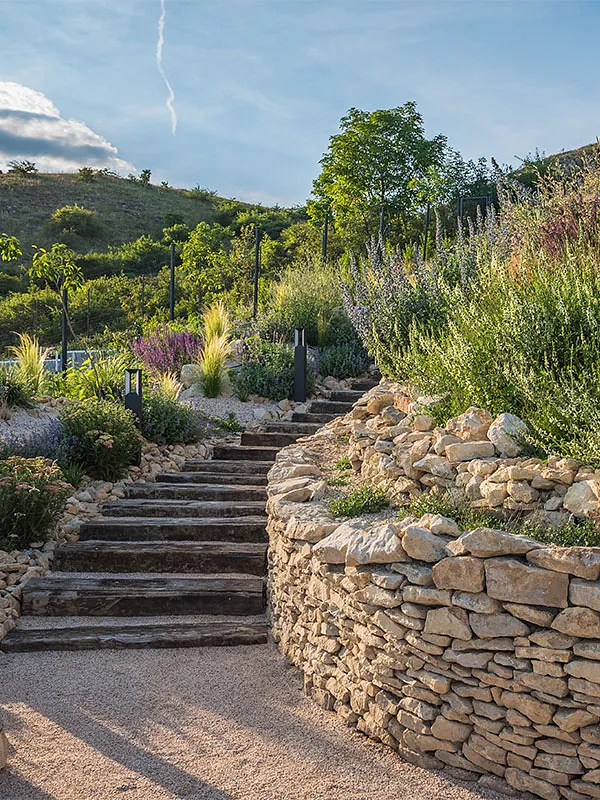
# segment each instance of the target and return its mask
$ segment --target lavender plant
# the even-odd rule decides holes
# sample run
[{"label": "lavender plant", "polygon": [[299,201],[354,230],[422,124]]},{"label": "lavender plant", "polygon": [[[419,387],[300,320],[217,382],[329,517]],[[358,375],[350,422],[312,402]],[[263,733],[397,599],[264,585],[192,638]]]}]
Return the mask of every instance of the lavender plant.
[{"label": "lavender plant", "polygon": [[130,347],[134,354],[153,372],[161,373],[180,372],[182,365],[197,362],[201,351],[201,338],[188,332],[175,332],[166,324],[165,324],[157,327],[151,332],[131,342]]}]

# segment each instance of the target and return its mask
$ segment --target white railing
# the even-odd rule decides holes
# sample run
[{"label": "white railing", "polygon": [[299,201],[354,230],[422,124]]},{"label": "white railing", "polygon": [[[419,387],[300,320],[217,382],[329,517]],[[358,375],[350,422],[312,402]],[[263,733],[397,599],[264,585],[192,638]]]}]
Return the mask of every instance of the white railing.
[{"label": "white railing", "polygon": [[[91,351],[87,352],[83,350],[67,350],[67,362],[68,366],[79,369],[90,354],[95,359],[107,358],[113,351]],[[61,371],[61,353],[58,351],[45,360],[45,368],[48,372],[57,373]],[[0,363],[0,368],[9,368],[18,364],[17,360],[2,360]]]}]

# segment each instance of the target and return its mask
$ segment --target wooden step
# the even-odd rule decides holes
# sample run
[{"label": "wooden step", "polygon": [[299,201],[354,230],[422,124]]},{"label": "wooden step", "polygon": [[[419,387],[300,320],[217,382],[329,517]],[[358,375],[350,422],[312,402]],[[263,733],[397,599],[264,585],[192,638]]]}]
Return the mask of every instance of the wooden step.
[{"label": "wooden step", "polygon": [[0,650],[7,653],[51,651],[116,649],[167,648],[250,645],[267,643],[267,625],[265,620],[259,617],[255,622],[230,620],[191,623],[170,621],[162,624],[137,624],[81,625],[58,628],[14,629],[0,642]]},{"label": "wooden step", "polygon": [[241,445],[245,447],[263,447],[279,449],[295,443],[302,434],[298,431],[291,432],[281,432],[266,431],[262,432],[244,432],[241,437]]},{"label": "wooden step", "polygon": [[228,460],[214,459],[210,460],[190,459],[184,463],[184,471],[204,473],[202,472],[230,474],[257,474],[266,475],[273,465],[271,460],[266,461],[250,460]]},{"label": "wooden step", "polygon": [[266,487],[214,485],[199,483],[156,483],[141,483],[129,485],[126,490],[126,497],[133,499],[156,499],[240,502],[266,500]]},{"label": "wooden step", "polygon": [[221,485],[225,484],[231,486],[267,486],[267,476],[263,474],[245,474],[210,472],[178,472],[176,473],[161,473],[157,474],[156,479],[157,483],[201,483],[205,485]]},{"label": "wooden step", "polygon": [[214,455],[216,459],[240,462],[248,461],[273,462],[277,454],[281,447],[246,447],[234,445],[218,445],[214,447]]},{"label": "wooden step", "polygon": [[185,575],[124,575],[105,577],[67,573],[50,573],[42,577],[33,579],[27,583],[23,595],[22,613],[27,615],[44,616],[50,615],[61,616],[130,616],[208,614],[261,614],[264,610],[264,583],[261,577],[242,575],[189,576]]},{"label": "wooden step", "polygon": [[265,528],[266,518],[258,516],[247,516],[232,518],[177,518],[161,517],[151,518],[129,517],[99,517],[83,524],[80,529],[80,541],[100,540],[105,541],[181,541],[266,542],[268,539]]},{"label": "wooden step", "polygon": [[215,517],[266,516],[265,501],[247,501],[235,503],[219,501],[175,500],[163,499],[159,500],[145,499],[124,499],[104,504],[101,509],[102,516],[111,517],[169,517],[188,518]]},{"label": "wooden step", "polygon": [[110,542],[99,540],[87,540],[58,546],[54,552],[53,569],[62,572],[93,572],[194,573],[233,573],[257,575],[265,575],[266,543],[197,542],[191,541],[168,542],[162,541],[130,542]]},{"label": "wooden step", "polygon": [[305,412],[294,412],[292,415],[292,423],[306,423],[317,424],[321,427],[335,418],[337,414],[326,414],[318,413],[320,414]]},{"label": "wooden step", "polygon": [[295,433],[299,436],[311,435],[317,432],[322,426],[320,423],[305,423],[289,421],[267,422],[266,429],[267,432]]},{"label": "wooden step", "polygon": [[310,413],[319,414],[343,415],[349,412],[352,408],[353,403],[343,402],[336,402],[328,400],[313,400],[308,409]]},{"label": "wooden step", "polygon": [[332,391],[329,396],[329,401],[349,403],[353,404],[359,400],[364,394],[363,390],[348,389],[344,390],[340,390]]}]

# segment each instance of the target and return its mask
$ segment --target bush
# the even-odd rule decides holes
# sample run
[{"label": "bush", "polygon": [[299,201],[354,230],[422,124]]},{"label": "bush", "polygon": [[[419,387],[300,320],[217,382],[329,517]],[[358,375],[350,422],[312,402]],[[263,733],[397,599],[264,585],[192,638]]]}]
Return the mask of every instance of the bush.
[{"label": "bush", "polygon": [[323,348],[319,353],[319,373],[323,376],[331,376],[339,379],[359,376],[366,371],[371,361],[368,354],[360,342],[355,341]]},{"label": "bush", "polygon": [[68,205],[58,209],[53,212],[48,223],[48,230],[62,241],[68,240],[72,241],[74,237],[79,237],[85,239],[90,239],[96,237],[100,231],[100,226],[98,222],[96,213],[76,204],[72,206]]},{"label": "bush", "polygon": [[80,368],[68,370],[65,379],[64,390],[67,397],[83,401],[94,398],[102,400],[122,400],[124,395],[125,370],[131,366],[131,358],[125,355],[116,355],[109,358],[92,362],[90,359],[86,359]]},{"label": "bush", "polygon": [[200,338],[187,332],[174,332],[165,324],[157,327],[151,332],[130,343],[133,352],[151,371],[159,373],[179,372],[184,364],[197,363],[201,347]]},{"label": "bush", "polygon": [[341,294],[339,275],[334,269],[324,266],[313,257],[287,270],[279,282],[273,286],[271,299],[269,303],[270,312],[260,320],[261,331],[270,338],[283,338],[288,341],[292,340],[295,328],[305,328],[308,344],[321,347],[343,341],[352,340],[356,338],[344,307]]},{"label": "bush", "polygon": [[196,414],[191,408],[161,394],[153,394],[144,401],[142,424],[142,433],[146,439],[162,444],[188,444],[199,440],[203,431]]},{"label": "bush", "polygon": [[[241,366],[231,373],[231,379],[238,396],[244,397],[253,394],[279,401],[292,395],[294,384],[294,356],[292,348],[280,343],[266,341],[257,336],[252,336],[244,341],[240,354]],[[314,374],[310,367],[307,371],[307,381],[309,394],[314,386]]]},{"label": "bush", "polygon": [[16,370],[4,367],[0,369],[0,407],[3,406],[10,408],[30,408],[33,406],[31,394],[23,380],[18,374]]},{"label": "bush", "polygon": [[22,549],[34,542],[45,539],[55,524],[64,507],[66,499],[73,491],[73,487],[65,482],[60,468],[53,462],[41,457],[28,459],[13,455],[0,463],[0,548],[5,550]]},{"label": "bush", "polygon": [[141,447],[141,438],[136,426],[133,414],[116,403],[95,399],[66,408],[60,416],[66,433],[70,440],[69,450],[71,459],[82,466],[87,474],[93,478],[108,481],[116,481],[125,474],[129,465],[136,461]]},{"label": "bush", "polygon": [[384,490],[380,487],[375,487],[367,485],[353,491],[346,496],[341,498],[331,499],[329,502],[330,509],[333,515],[337,517],[353,517],[369,513],[375,513],[385,508],[389,505],[389,500]]}]

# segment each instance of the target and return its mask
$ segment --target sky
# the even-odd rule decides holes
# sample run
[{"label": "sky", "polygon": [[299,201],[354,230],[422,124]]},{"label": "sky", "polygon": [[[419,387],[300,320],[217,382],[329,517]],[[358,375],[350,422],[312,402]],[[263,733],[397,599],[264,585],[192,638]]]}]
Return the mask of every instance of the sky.
[{"label": "sky", "polygon": [[347,108],[392,108],[414,99],[430,137],[442,132],[466,158],[492,157],[511,165],[537,148],[549,154],[587,144],[600,136],[600,84],[596,59],[600,42],[600,0],[0,0],[0,170],[12,159],[29,159],[44,171],[72,171],[81,166],[109,167],[122,174],[151,168],[153,181],[188,188],[198,185],[241,200],[284,205],[303,204],[319,171],[319,161]]}]

